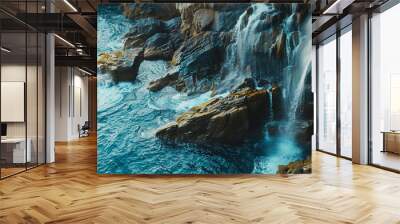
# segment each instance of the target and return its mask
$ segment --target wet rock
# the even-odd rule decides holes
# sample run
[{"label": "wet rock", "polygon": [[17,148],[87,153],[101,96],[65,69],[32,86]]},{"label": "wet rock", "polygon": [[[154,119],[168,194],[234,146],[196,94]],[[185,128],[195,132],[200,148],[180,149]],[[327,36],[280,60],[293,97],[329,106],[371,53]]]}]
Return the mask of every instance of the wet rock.
[{"label": "wet rock", "polygon": [[282,19],[287,17],[291,15],[292,11],[293,4],[274,4],[273,7],[275,11],[275,16],[279,17],[279,20],[283,20]]},{"label": "wet rock", "polygon": [[179,16],[179,11],[176,9],[175,4],[160,4],[154,3],[150,4],[130,3],[125,3],[127,4],[122,4],[123,14],[127,17],[131,19],[149,18],[153,18],[162,20],[166,20]]},{"label": "wet rock", "polygon": [[311,71],[311,64],[308,69],[308,72],[304,82],[304,92],[302,93],[300,105],[298,107],[296,113],[296,119],[300,120],[311,121],[314,119],[314,95],[312,91],[312,87],[311,82],[312,84],[311,78],[312,80]]},{"label": "wet rock", "polygon": [[243,23],[241,24],[240,25],[240,30],[243,30],[248,24],[248,20],[251,15],[252,15],[253,11],[254,11],[252,7],[251,7],[247,8],[247,9],[243,19]]},{"label": "wet rock", "polygon": [[224,42],[218,33],[210,32],[204,32],[204,33],[186,40],[174,54],[172,60],[172,64],[177,66],[178,68],[181,79],[185,81],[185,85],[190,89],[195,88],[197,84],[197,81],[211,76],[219,72],[224,55]]},{"label": "wet rock", "polygon": [[176,139],[177,137],[178,129],[178,125],[175,123],[170,123],[166,125],[163,128],[158,130],[156,134],[156,136],[160,137],[161,138],[170,140],[171,139]]},{"label": "wet rock", "polygon": [[257,81],[257,85],[261,87],[267,87],[271,85],[271,82],[267,81],[269,80],[264,79],[260,79]]},{"label": "wet rock", "polygon": [[147,39],[157,33],[161,33],[165,32],[165,30],[164,23],[158,20],[153,19],[149,18],[151,19],[143,19],[136,21],[136,22],[130,30],[125,36],[124,48],[127,49],[132,48],[143,47]]},{"label": "wet rock", "polygon": [[224,47],[226,47],[234,41],[234,37],[233,39],[234,33],[232,32],[220,32],[219,35],[219,39],[221,43]]},{"label": "wet rock", "polygon": [[296,20],[297,24],[300,24],[305,21],[308,16],[311,16],[310,7],[307,6],[307,4],[297,4],[296,7]]},{"label": "wet rock", "polygon": [[182,39],[181,35],[178,33],[170,33],[172,34],[164,33],[157,33],[152,36],[148,39],[146,40],[145,47],[144,56],[145,60],[171,60],[176,49],[178,48],[180,43],[181,43]]},{"label": "wet rock", "polygon": [[211,26],[211,30],[218,32],[227,32],[232,30],[235,26],[237,21],[241,15],[246,9],[248,6],[248,4],[223,4],[219,7],[217,3],[215,7],[214,5],[215,12],[213,24]]},{"label": "wet rock", "polygon": [[178,3],[177,6],[181,14],[182,22],[181,30],[187,39],[188,38],[192,37],[204,31],[227,32],[232,30],[241,14],[249,7],[249,4],[231,4],[209,3]]},{"label": "wet rock", "polygon": [[256,87],[256,81],[252,78],[245,78],[243,82],[238,86],[234,89],[237,90],[239,90],[245,88],[255,89]]},{"label": "wet rock", "polygon": [[189,142],[198,143],[215,142],[228,144],[241,142],[247,137],[246,133],[256,130],[263,125],[263,121],[267,115],[267,94],[266,90],[256,90],[248,88],[244,88],[236,92],[231,93],[226,97],[213,99],[200,105],[193,107],[189,111],[182,114],[174,121],[161,128],[156,132],[156,136],[161,139],[169,141]]},{"label": "wet rock", "polygon": [[148,39],[146,41],[144,54],[144,58],[147,60],[152,60],[152,59],[156,60],[159,59],[168,60],[172,57],[173,51],[173,47],[171,42],[169,38],[169,34],[163,33],[157,33],[152,36]]},{"label": "wet rock", "polygon": [[146,88],[149,89],[151,91],[155,92],[160,90],[167,86],[172,85],[170,84],[174,82],[177,80],[178,76],[178,74],[176,73],[174,74],[168,74],[165,76],[161,78],[150,82],[148,87]]},{"label": "wet rock", "polygon": [[292,162],[291,162],[287,165],[280,165],[279,164],[277,173],[280,174],[300,174],[311,173],[311,168],[312,170],[311,163],[311,159],[307,159],[305,160],[300,160]]},{"label": "wet rock", "polygon": [[175,33],[179,32],[180,34],[181,19],[180,17],[176,17],[164,22],[163,21],[165,30],[169,33]]},{"label": "wet rock", "polygon": [[209,30],[214,19],[214,10],[208,9],[198,9],[193,16],[193,21],[194,29],[195,33],[199,33],[203,31]]},{"label": "wet rock", "polygon": [[173,87],[178,91],[180,92],[184,90],[185,88],[185,84],[180,79],[179,81],[179,76],[178,72],[174,71],[169,73],[163,77],[156,80],[150,82],[148,87],[146,88],[149,89],[151,91],[156,92],[161,90],[167,86],[169,86]]},{"label": "wet rock", "polygon": [[297,142],[302,145],[308,145],[310,144],[313,133],[313,122],[312,120],[310,121],[296,122],[293,126],[293,130],[291,130]]},{"label": "wet rock", "polygon": [[98,67],[101,72],[105,72],[109,73],[112,77],[114,81],[131,81],[135,80],[135,79],[138,74],[139,67],[144,59],[144,52],[143,48],[136,48],[123,51],[119,51],[112,53],[104,53],[99,56],[98,61]]},{"label": "wet rock", "polygon": [[280,35],[279,35],[275,45],[274,44],[273,50],[277,58],[280,59],[284,57],[286,53],[286,34],[283,32],[282,31]]},{"label": "wet rock", "polygon": [[276,36],[274,34],[271,30],[267,31],[261,31],[259,34],[259,38],[256,40],[255,45],[254,52],[256,53],[265,54],[269,53],[270,50],[276,40]]},{"label": "wet rock", "polygon": [[283,92],[281,87],[274,84],[273,83],[271,90],[270,88],[270,92],[272,92],[272,106],[273,110],[274,120],[281,120],[285,118],[285,107],[284,103],[285,101],[283,97]]},{"label": "wet rock", "polygon": [[[177,4],[176,4],[178,9],[180,13],[181,21],[182,19],[181,32],[186,36],[184,37],[189,38],[200,32],[197,30],[195,30],[199,27],[195,27],[194,20],[194,16],[197,10],[203,9],[212,10],[214,4],[210,3],[179,3]],[[202,18],[197,18],[200,19]]]},{"label": "wet rock", "polygon": [[183,36],[179,31],[180,22],[180,18],[178,17],[166,21],[162,21],[154,19],[142,19],[138,20],[135,24],[125,36],[124,48],[127,49],[141,47],[145,48],[144,56],[145,60],[171,60],[174,52],[178,49],[181,44],[183,40]]}]

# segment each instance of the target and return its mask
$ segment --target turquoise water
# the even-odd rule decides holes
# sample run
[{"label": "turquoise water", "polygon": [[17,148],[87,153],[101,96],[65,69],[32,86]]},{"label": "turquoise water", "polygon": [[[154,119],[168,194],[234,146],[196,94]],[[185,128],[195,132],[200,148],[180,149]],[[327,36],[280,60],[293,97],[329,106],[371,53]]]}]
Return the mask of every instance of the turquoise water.
[{"label": "turquoise water", "polygon": [[[226,174],[249,173],[276,173],[277,166],[301,159],[306,159],[309,154],[309,150],[305,150],[287,136],[271,138],[266,131],[241,145],[234,146],[214,145],[174,144],[166,144],[157,139],[154,134],[156,129],[173,120],[176,116],[194,106],[211,99],[211,93],[188,96],[168,87],[157,93],[151,92],[145,89],[149,82],[164,75],[170,66],[166,61],[144,61],[140,67],[136,82],[113,83],[108,74],[98,73],[98,172],[112,174]],[[128,31],[132,21],[128,21],[122,16],[117,8],[113,10],[106,10],[99,11],[98,24],[98,53],[122,49],[122,36]]]}]

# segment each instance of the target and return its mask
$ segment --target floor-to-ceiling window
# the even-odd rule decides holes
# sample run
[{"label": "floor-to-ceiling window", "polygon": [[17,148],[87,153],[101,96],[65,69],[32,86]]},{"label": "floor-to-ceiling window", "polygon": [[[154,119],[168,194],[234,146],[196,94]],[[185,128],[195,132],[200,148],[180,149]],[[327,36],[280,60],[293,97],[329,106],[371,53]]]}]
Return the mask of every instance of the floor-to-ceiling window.
[{"label": "floor-to-ceiling window", "polygon": [[[44,33],[22,21],[28,21],[26,12],[31,13],[38,13],[43,11],[44,1],[0,1],[0,45],[1,49],[0,66],[1,113],[0,118],[1,122],[0,166],[0,177],[1,179],[37,166],[41,164],[45,163],[45,68],[45,37]],[[10,9],[15,9],[14,13],[11,13]]]},{"label": "floor-to-ceiling window", "polygon": [[317,73],[318,87],[318,123],[317,146],[319,150],[325,151],[331,153],[336,153],[337,147],[337,141],[336,108],[336,102],[337,88],[336,84],[337,74],[337,68],[336,64],[337,58],[336,36],[332,36],[331,38],[320,44],[317,50],[317,57],[318,69]]},{"label": "floor-to-ceiling window", "polygon": [[334,35],[318,44],[317,51],[317,61],[316,65],[317,75],[317,100],[316,104],[317,110],[317,144],[318,150],[326,152],[350,159],[352,156],[352,27],[351,24],[338,31]]},{"label": "floor-to-ceiling window", "polygon": [[348,158],[352,158],[352,33],[351,26],[349,26],[342,31],[339,41],[340,43],[340,55],[339,59],[340,63],[340,92],[339,90],[340,98],[340,136],[340,155]]},{"label": "floor-to-ceiling window", "polygon": [[384,12],[373,15],[371,19],[371,73],[370,86],[371,90],[370,101],[370,137],[372,142],[370,154],[370,159],[372,164],[400,171],[400,62],[399,58],[400,46],[400,33],[397,28],[400,20],[400,3]]}]

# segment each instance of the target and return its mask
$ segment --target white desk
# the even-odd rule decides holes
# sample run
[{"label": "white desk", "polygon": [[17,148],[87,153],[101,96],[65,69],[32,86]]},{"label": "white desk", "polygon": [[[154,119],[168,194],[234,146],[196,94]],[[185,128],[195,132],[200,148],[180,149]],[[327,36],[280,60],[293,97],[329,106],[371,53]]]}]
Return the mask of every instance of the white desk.
[{"label": "white desk", "polygon": [[26,152],[25,149],[25,138],[4,138],[6,139],[1,139],[1,143],[3,146],[1,147],[7,146],[5,147],[13,146],[12,151],[13,151],[12,156],[12,162],[15,163],[20,163],[31,162],[31,156],[32,158],[31,151],[31,145],[32,143],[30,138],[27,138],[27,143]]}]

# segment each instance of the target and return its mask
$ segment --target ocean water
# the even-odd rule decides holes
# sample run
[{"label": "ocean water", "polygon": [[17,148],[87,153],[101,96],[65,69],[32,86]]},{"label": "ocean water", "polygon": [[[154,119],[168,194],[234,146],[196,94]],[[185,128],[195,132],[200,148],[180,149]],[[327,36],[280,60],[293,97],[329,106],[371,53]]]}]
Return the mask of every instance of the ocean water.
[{"label": "ocean water", "polygon": [[[270,137],[266,131],[240,145],[230,146],[222,145],[169,144],[161,141],[155,137],[155,131],[160,127],[173,120],[181,113],[211,98],[211,92],[189,96],[168,87],[156,93],[146,90],[149,81],[162,77],[171,66],[165,61],[144,61],[139,68],[139,74],[135,82],[113,83],[109,75],[98,72],[98,173],[107,174],[237,174],[246,173],[269,174],[276,173],[278,165],[282,165],[300,159],[306,159],[309,154],[309,150],[304,150],[304,146],[299,145],[289,136]],[[125,18],[117,7],[112,8],[102,7],[98,17],[98,54],[109,51],[122,49],[122,38],[134,21],[130,21]],[[223,92],[222,96],[228,94]]]}]

